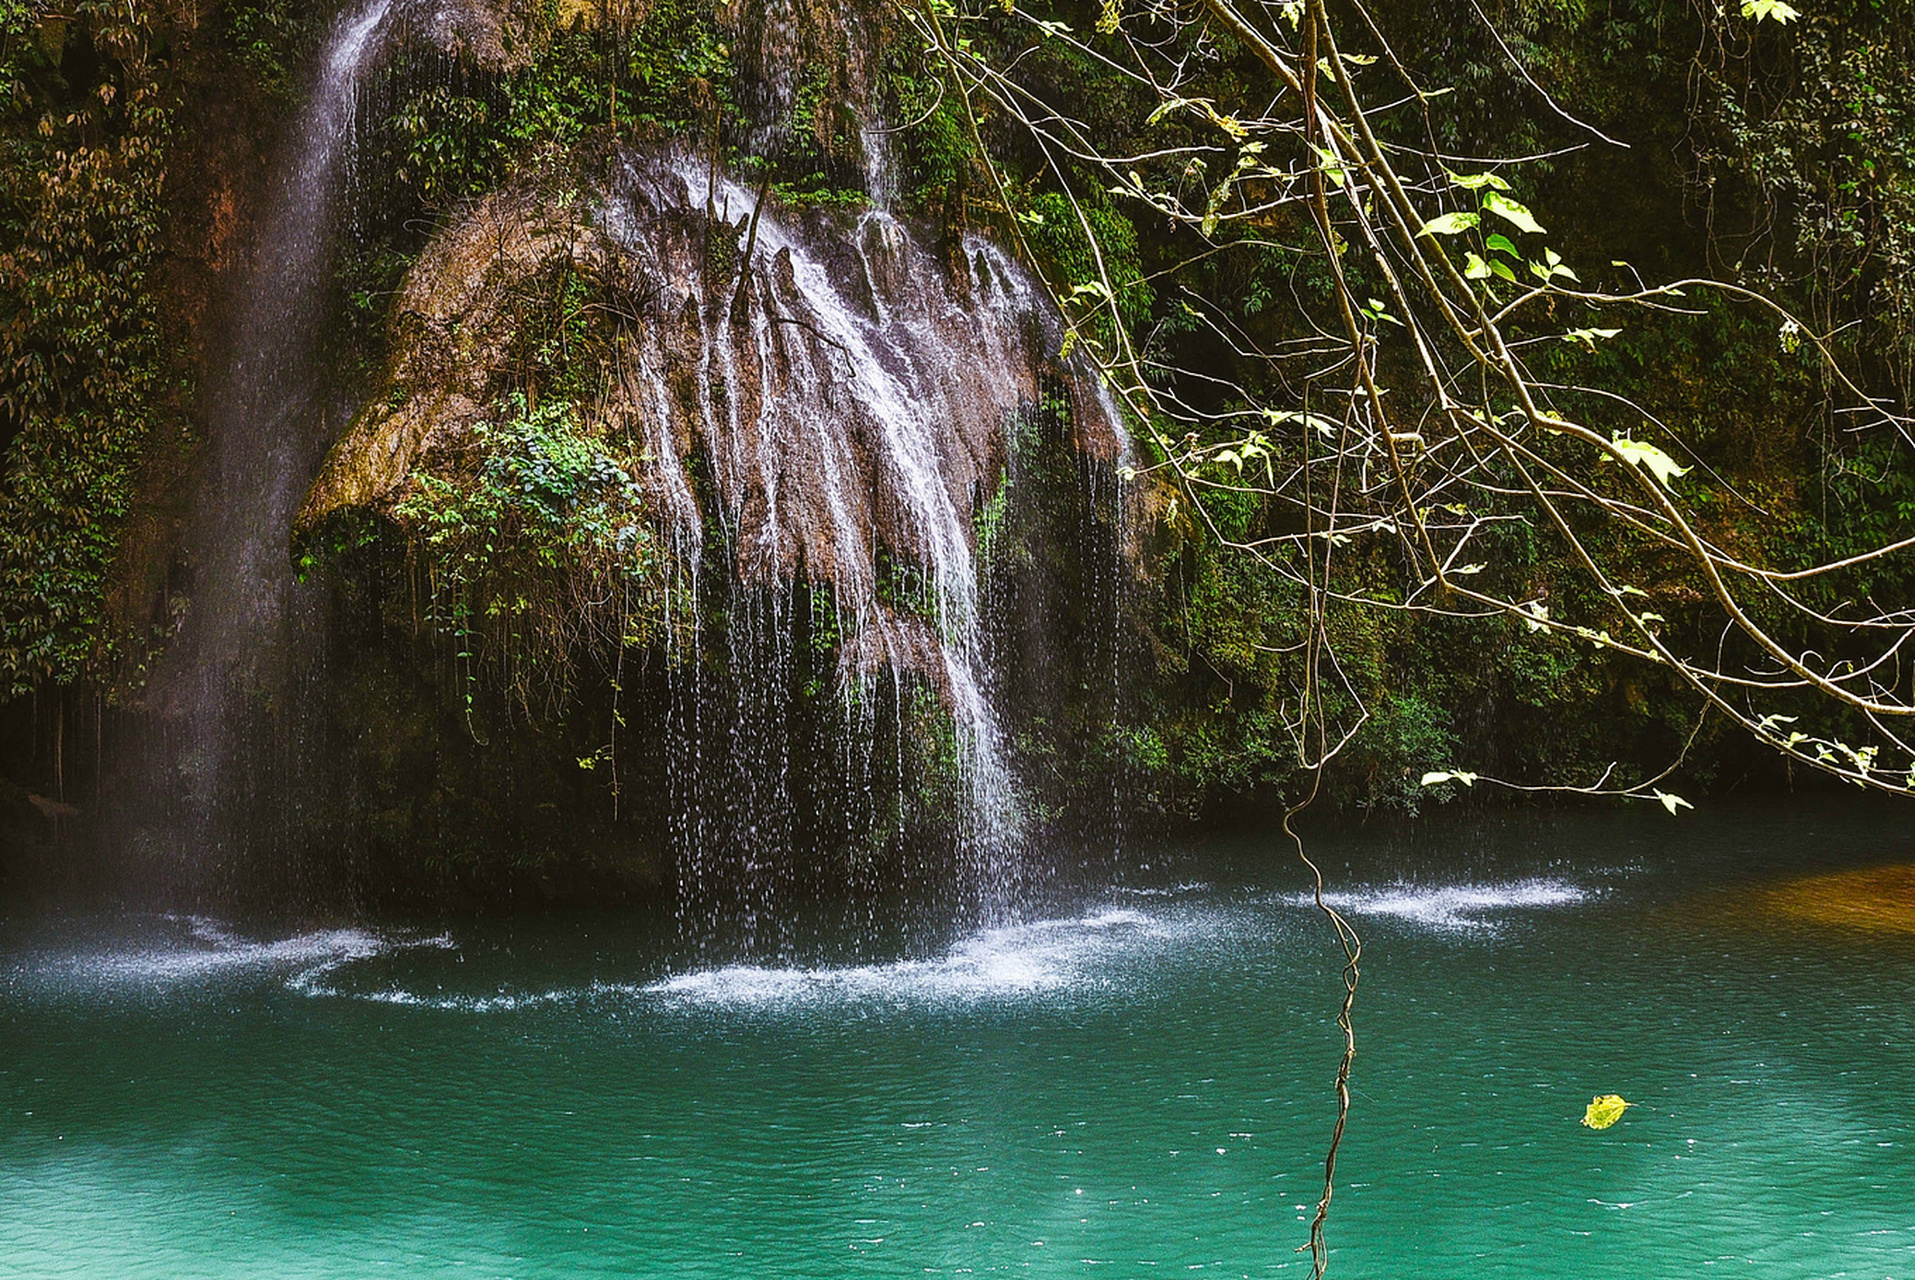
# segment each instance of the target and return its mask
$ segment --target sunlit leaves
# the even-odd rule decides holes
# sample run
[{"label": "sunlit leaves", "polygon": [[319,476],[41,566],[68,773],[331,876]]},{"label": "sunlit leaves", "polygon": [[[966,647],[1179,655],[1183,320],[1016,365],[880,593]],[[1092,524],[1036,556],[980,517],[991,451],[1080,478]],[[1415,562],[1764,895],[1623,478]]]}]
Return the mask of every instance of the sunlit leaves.
[{"label": "sunlit leaves", "polygon": [[1507,191],[1511,188],[1506,181],[1496,174],[1488,172],[1470,175],[1448,174],[1450,180],[1463,189],[1474,191],[1490,190]]},{"label": "sunlit leaves", "polygon": [[1326,439],[1333,437],[1337,429],[1337,423],[1320,415],[1302,413],[1297,411],[1279,410],[1265,408],[1260,411],[1261,416],[1273,425],[1295,422],[1310,426]]},{"label": "sunlit leaves", "polygon": [[1561,256],[1552,249],[1546,247],[1544,251],[1544,260],[1540,262],[1529,262],[1528,267],[1531,274],[1546,282],[1561,277],[1574,281],[1578,280],[1575,273],[1563,263]]},{"label": "sunlit leaves", "polygon": [[1743,17],[1756,21],[1773,20],[1781,26],[1801,17],[1800,11],[1782,0],[1742,0],[1741,11]]},{"label": "sunlit leaves", "polygon": [[1672,480],[1684,474],[1690,469],[1680,465],[1666,453],[1654,445],[1633,440],[1619,433],[1610,440],[1610,449],[1624,461],[1650,473],[1666,488],[1672,488]]},{"label": "sunlit leaves", "polygon": [[1594,352],[1597,341],[1615,337],[1623,331],[1619,328],[1578,328],[1570,330],[1561,336],[1561,340],[1572,345],[1580,345]]},{"label": "sunlit leaves", "polygon": [[1455,781],[1467,786],[1473,786],[1480,776],[1478,773],[1459,770],[1433,771],[1423,773],[1419,785],[1427,787]]},{"label": "sunlit leaves", "polygon": [[1374,323],[1386,323],[1402,327],[1403,321],[1389,312],[1382,301],[1376,298],[1370,298],[1357,310]]},{"label": "sunlit leaves", "polygon": [[1425,222],[1418,232],[1419,235],[1434,236],[1446,236],[1455,235],[1478,226],[1480,222],[1480,215],[1474,212],[1459,211],[1444,214]]},{"label": "sunlit leaves", "polygon": [[1148,126],[1155,126],[1171,115],[1180,112],[1186,112],[1200,117],[1227,133],[1236,141],[1241,142],[1248,137],[1248,129],[1235,118],[1218,112],[1214,102],[1206,98],[1193,98],[1173,97],[1160,104],[1145,121]]},{"label": "sunlit leaves", "polygon": [[1246,463],[1263,460],[1267,479],[1274,485],[1275,479],[1272,463],[1272,450],[1266,437],[1257,432],[1252,432],[1232,447],[1221,449],[1210,455],[1210,461],[1217,464],[1231,466],[1236,476],[1241,476]]},{"label": "sunlit leaves", "polygon": [[[1359,68],[1374,65],[1378,60],[1376,56],[1347,53],[1341,53],[1340,60],[1346,66]],[[1337,71],[1329,58],[1320,58],[1317,63],[1317,68],[1320,74],[1333,82],[1338,79]]]},{"label": "sunlit leaves", "polygon": [[1677,795],[1656,789],[1652,789],[1653,796],[1665,809],[1671,816],[1675,815],[1682,809],[1693,809],[1693,805],[1685,799]]},{"label": "sunlit leaves", "polygon": [[1512,269],[1500,259],[1485,259],[1473,251],[1467,253],[1464,270],[1465,278],[1473,280],[1483,280],[1494,276],[1513,283],[1516,278]]},{"label": "sunlit leaves", "polygon": [[1326,182],[1333,186],[1342,186],[1345,180],[1345,171],[1339,158],[1335,153],[1323,147],[1312,144],[1312,149],[1319,161]]},{"label": "sunlit leaves", "polygon": [[1485,210],[1507,221],[1521,230],[1532,233],[1541,233],[1545,230],[1534,218],[1527,207],[1499,191],[1491,190],[1484,193],[1483,206]]},{"label": "sunlit leaves", "polygon": [[[1480,229],[1484,211],[1523,231],[1540,234],[1544,229],[1525,206],[1507,194],[1511,185],[1499,176],[1488,172],[1468,175],[1449,173],[1449,178],[1458,188],[1478,194],[1482,211],[1464,210],[1445,213],[1425,221],[1418,230],[1418,236],[1449,237]],[[1467,280],[1488,281],[1493,277],[1515,284],[1517,264],[1546,285],[1563,278],[1575,283],[1579,278],[1554,249],[1543,247],[1541,260],[1527,260],[1507,234],[1493,232],[1484,236],[1482,253],[1466,248],[1463,275]]]},{"label": "sunlit leaves", "polygon": [[1897,781],[1906,789],[1915,789],[1915,765],[1908,770],[1905,782],[1901,782],[1902,774],[1878,763],[1881,747],[1872,744],[1857,748],[1838,739],[1820,737],[1797,730],[1784,731],[1784,726],[1796,724],[1798,717],[1779,714],[1766,714],[1755,725],[1756,731],[1782,750],[1793,755],[1842,772],[1849,780],[1859,786],[1872,780],[1885,786]]}]

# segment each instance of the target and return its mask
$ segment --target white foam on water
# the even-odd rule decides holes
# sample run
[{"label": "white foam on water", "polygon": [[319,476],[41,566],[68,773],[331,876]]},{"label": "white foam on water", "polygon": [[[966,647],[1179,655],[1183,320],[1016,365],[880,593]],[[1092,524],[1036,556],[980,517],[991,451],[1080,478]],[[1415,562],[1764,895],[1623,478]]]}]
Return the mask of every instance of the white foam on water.
[{"label": "white foam on water", "polygon": [[369,1002],[411,1008],[475,1014],[507,1013],[545,1006],[578,1004],[609,997],[629,997],[641,994],[643,989],[635,985],[595,983],[580,987],[567,987],[535,992],[515,992],[504,990],[484,995],[449,994],[442,992],[425,994],[394,986],[372,991],[343,991],[329,987],[315,987],[309,994],[324,996],[342,996]]},{"label": "white foam on water", "polygon": [[424,947],[447,948],[453,945],[448,936],[423,937],[348,927],[314,930],[271,941],[246,938],[221,921],[201,916],[164,916],[168,925],[185,926],[184,936],[157,942],[50,956],[28,968],[25,973],[72,987],[123,988],[129,986],[173,988],[219,978],[285,973],[287,986],[296,991],[317,992],[325,975],[342,966],[399,951]]},{"label": "white foam on water", "polygon": [[1188,881],[1172,886],[1143,886],[1121,887],[1114,891],[1128,896],[1168,898],[1209,891],[1210,885],[1200,882]]},{"label": "white foam on water", "polygon": [[[1341,913],[1353,916],[1381,916],[1406,920],[1430,929],[1444,932],[1494,931],[1505,913],[1568,906],[1588,902],[1594,895],[1589,889],[1558,878],[1533,878],[1499,883],[1432,886],[1401,884],[1347,891],[1325,891],[1323,901]],[[1315,906],[1312,894],[1287,895],[1285,901],[1297,906]]]},{"label": "white foam on water", "polygon": [[683,1004],[760,1008],[872,1001],[917,1004],[975,1003],[1052,994],[1085,988],[1108,989],[1120,980],[1115,968],[1121,962],[1208,927],[1204,920],[1167,921],[1130,908],[1109,908],[1070,918],[1052,919],[989,929],[961,940],[937,957],[858,966],[818,967],[728,966],[676,975],[643,988],[647,993]]},{"label": "white foam on water", "polygon": [[1074,916],[988,929],[960,940],[936,957],[863,965],[802,967],[739,964],[692,971],[645,983],[595,982],[544,990],[473,993],[416,990],[399,985],[367,990],[344,989],[316,981],[288,983],[306,994],[355,999],[396,1006],[472,1014],[506,1013],[551,1006],[616,1004],[773,1010],[861,1002],[919,1005],[969,1004],[1053,995],[1080,989],[1108,990],[1122,982],[1122,962],[1211,929],[1208,918],[1167,920],[1125,907],[1105,907]]}]

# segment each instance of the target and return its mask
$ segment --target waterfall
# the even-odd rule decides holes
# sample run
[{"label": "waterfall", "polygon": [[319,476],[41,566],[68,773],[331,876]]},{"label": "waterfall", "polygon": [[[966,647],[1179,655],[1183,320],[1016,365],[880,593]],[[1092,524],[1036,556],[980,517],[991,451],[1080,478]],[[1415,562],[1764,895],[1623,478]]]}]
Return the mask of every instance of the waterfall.
[{"label": "waterfall", "polygon": [[252,266],[234,302],[228,366],[211,397],[210,469],[187,542],[195,583],[194,602],[182,635],[155,682],[165,728],[155,816],[167,839],[200,846],[178,852],[202,871],[243,842],[255,852],[282,846],[299,833],[311,780],[324,773],[312,709],[324,643],[316,588],[296,581],[289,553],[290,522],[329,440],[325,377],[317,353],[328,296],[327,285],[339,195],[347,180],[356,107],[365,75],[381,53],[391,0],[367,0],[339,16],[327,37],[260,222]]},{"label": "waterfall", "polygon": [[274,189],[232,343],[232,363],[214,429],[217,471],[208,537],[195,551],[202,607],[196,626],[203,660],[235,669],[270,654],[293,597],[287,538],[291,518],[325,441],[319,420],[319,371],[313,358],[321,316],[335,202],[350,141],[356,92],[391,0],[373,0],[339,19],[321,55],[284,175]]},{"label": "waterfall", "polygon": [[[790,952],[788,900],[805,884],[908,885],[935,914],[989,925],[1013,920],[1025,899],[1037,798],[1020,784],[1026,738],[1054,706],[1088,688],[1065,639],[1044,639],[1043,677],[1026,672],[1017,641],[1032,630],[1107,610],[1117,594],[1092,583],[1066,605],[1023,598],[1048,567],[1019,546],[1026,568],[991,575],[979,533],[1003,516],[1016,434],[1042,418],[1051,452],[1102,461],[1053,469],[1029,482],[1037,508],[1050,484],[1088,491],[1065,505],[1089,530],[1097,485],[1123,451],[1121,422],[1083,360],[1063,356],[1063,323],[1033,275],[986,235],[919,223],[902,210],[906,161],[871,103],[870,66],[851,58],[842,91],[863,110],[857,145],[866,202],[780,203],[763,175],[727,171],[706,141],[612,139],[553,183],[528,170],[459,210],[427,242],[391,305],[387,373],[333,447],[296,518],[303,537],[342,514],[408,520],[401,508],[421,470],[474,468],[503,406],[555,394],[572,399],[581,432],[628,471],[645,497],[650,543],[667,563],[658,628],[608,654],[611,707],[597,706],[635,778],[594,840],[669,857],[687,938],[761,957]],[[511,356],[524,320],[507,301],[552,272],[591,294],[592,392]],[[764,163],[793,101],[792,27],[819,15],[767,0],[734,135]],[[379,54],[383,18],[369,7],[342,21],[323,65],[328,86],[346,84]],[[514,660],[510,635],[474,644],[458,633],[462,744],[441,739],[441,753],[484,757],[495,735],[472,726],[472,650],[488,644],[501,670]],[[556,814],[553,841],[584,840],[588,789],[548,773],[535,803]],[[339,147],[314,143],[296,175],[320,175],[305,207],[323,225]],[[307,138],[339,137],[318,93]],[[478,808],[505,813],[528,798],[485,793]],[[522,714],[500,703],[496,724],[516,733]],[[1115,645],[1105,653],[1116,705]]]},{"label": "waterfall", "polygon": [[[958,764],[969,799],[962,839],[980,914],[992,924],[1005,919],[1017,900],[1021,818],[981,635],[979,573],[963,459],[950,457],[953,420],[968,413],[986,416],[989,430],[1016,408],[1035,361],[1020,332],[1037,311],[1029,282],[994,245],[973,237],[965,245],[976,266],[977,312],[956,317],[929,284],[934,271],[888,213],[879,208],[859,218],[852,241],[864,287],[856,299],[845,289],[843,265],[827,263],[810,237],[773,212],[757,216],[753,250],[769,268],[745,267],[754,360],[741,366],[729,316],[706,326],[702,349],[727,388],[724,428],[714,442],[730,454],[720,483],[735,495],[762,495],[765,516],[750,534],[746,575],[794,563],[780,511],[786,442],[800,443],[823,502],[810,531],[831,567],[850,652],[873,651],[890,670],[916,666],[942,689],[958,729]],[[929,629],[884,607],[878,596],[877,546],[869,528],[871,497],[852,488],[847,462],[860,452],[859,427],[871,433],[880,448],[878,487],[899,503],[898,547],[928,578]],[[783,372],[783,395],[758,397],[758,421],[746,423],[740,368]],[[712,177],[683,160],[674,166],[685,208],[697,208],[710,193]],[[754,196],[728,179],[719,179],[718,206],[752,210]],[[675,195],[667,188],[647,193],[667,208]],[[794,342],[779,331],[787,327],[809,336]]]}]

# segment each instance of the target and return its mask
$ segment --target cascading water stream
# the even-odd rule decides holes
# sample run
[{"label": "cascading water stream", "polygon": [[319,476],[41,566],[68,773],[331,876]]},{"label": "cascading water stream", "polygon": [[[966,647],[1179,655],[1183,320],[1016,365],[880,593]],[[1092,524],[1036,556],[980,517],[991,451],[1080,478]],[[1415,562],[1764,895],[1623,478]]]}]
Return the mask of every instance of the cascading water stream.
[{"label": "cascading water stream", "polygon": [[[902,234],[881,209],[860,221],[855,245],[870,292],[870,315],[854,305],[829,267],[774,215],[757,219],[755,251],[779,266],[761,279],[753,323],[763,365],[771,362],[769,330],[799,315],[843,367],[834,375],[807,363],[793,363],[793,376],[807,384],[805,427],[817,437],[842,602],[895,660],[902,643],[876,605],[876,573],[863,524],[851,513],[862,505],[845,494],[838,466],[840,424],[824,421],[827,378],[854,384],[862,413],[877,427],[892,488],[902,503],[911,555],[928,574],[939,680],[958,728],[959,765],[969,797],[964,847],[982,919],[1001,924],[1012,912],[1017,896],[1019,817],[1014,775],[1006,758],[982,640],[978,561],[969,516],[950,489],[951,460],[942,456],[931,415],[955,411],[937,386],[947,371],[926,365],[922,350],[937,327],[931,317],[893,314],[911,299],[885,296],[901,274],[883,259],[903,253]],[[965,246],[978,265],[987,327],[1014,334],[1035,301],[1007,260],[989,243],[975,238]],[[756,440],[761,452],[751,460],[773,511],[761,525],[763,538],[776,540],[777,460],[763,452],[776,431],[745,431],[734,421],[731,438]],[[687,164],[678,169],[689,204],[705,198],[713,180]],[[717,184],[722,205],[751,209],[753,196],[723,178]],[[736,369],[727,323],[712,326],[725,370]],[[774,564],[779,550],[773,541],[759,550]],[[736,415],[738,397],[726,397]]]},{"label": "cascading water stream", "polygon": [[235,667],[262,651],[286,604],[291,581],[286,547],[290,521],[324,440],[317,418],[318,370],[313,359],[337,197],[347,161],[360,76],[373,55],[392,0],[373,0],[340,19],[319,61],[319,75],[305,107],[287,171],[274,192],[274,206],[263,226],[256,265],[246,288],[234,341],[231,371],[215,435],[218,471],[211,538],[199,557],[205,611],[199,629],[203,655]]},{"label": "cascading water stream", "polygon": [[[166,765],[177,772],[161,779],[161,808],[176,812],[172,837],[219,849],[241,840],[272,845],[297,828],[306,775],[317,772],[309,704],[324,641],[314,589],[296,581],[287,547],[292,518],[328,442],[324,377],[316,355],[328,291],[326,287],[339,197],[348,177],[356,107],[364,78],[384,47],[392,0],[367,0],[340,15],[327,39],[258,234],[255,263],[235,303],[229,368],[212,408],[212,468],[188,543],[195,573],[196,599],[182,638],[157,682],[168,725]],[[262,814],[283,824],[278,832],[259,826]]]}]

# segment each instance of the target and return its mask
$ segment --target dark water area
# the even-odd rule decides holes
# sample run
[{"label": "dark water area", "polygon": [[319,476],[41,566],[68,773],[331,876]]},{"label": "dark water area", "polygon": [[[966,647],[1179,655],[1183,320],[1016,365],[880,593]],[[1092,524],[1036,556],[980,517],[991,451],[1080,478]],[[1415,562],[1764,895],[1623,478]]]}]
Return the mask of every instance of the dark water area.
[{"label": "dark water area", "polygon": [[[690,942],[669,909],[506,918],[241,925],[200,916],[8,913],[0,925],[0,1276],[701,1276],[1307,1274],[1306,1222],[1332,1117],[1337,953],[1292,856],[1273,837],[1156,850],[1128,873],[1068,886],[1012,924],[967,933],[821,903],[778,957],[753,961]],[[1354,1107],[1330,1229],[1333,1276],[1901,1276],[1915,1258],[1915,892],[1898,897],[1915,844],[1905,808],[1821,799],[1664,816],[1659,809],[1439,822],[1317,839],[1335,897],[1366,939]],[[1613,1091],[1637,1104],[1611,1130],[1577,1123],[1591,1095]]]}]

